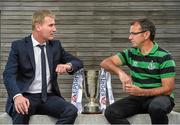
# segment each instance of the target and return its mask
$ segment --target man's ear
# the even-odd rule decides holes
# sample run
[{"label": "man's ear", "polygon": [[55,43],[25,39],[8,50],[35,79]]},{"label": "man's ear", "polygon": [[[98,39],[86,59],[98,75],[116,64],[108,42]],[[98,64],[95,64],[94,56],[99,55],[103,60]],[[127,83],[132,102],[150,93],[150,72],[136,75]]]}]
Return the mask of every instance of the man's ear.
[{"label": "man's ear", "polygon": [[35,29],[38,31],[42,30],[41,29],[41,24],[40,23],[36,23],[35,25]]},{"label": "man's ear", "polygon": [[144,37],[146,41],[150,36],[150,31],[146,31],[144,34]]}]

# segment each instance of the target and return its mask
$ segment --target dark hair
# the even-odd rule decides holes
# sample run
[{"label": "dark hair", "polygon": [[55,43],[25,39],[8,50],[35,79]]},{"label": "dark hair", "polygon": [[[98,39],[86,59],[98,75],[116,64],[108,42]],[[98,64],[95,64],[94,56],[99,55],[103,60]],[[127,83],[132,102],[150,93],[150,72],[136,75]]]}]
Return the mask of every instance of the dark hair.
[{"label": "dark hair", "polygon": [[140,19],[134,20],[135,21],[131,22],[131,25],[134,25],[135,23],[139,23],[141,27],[141,30],[144,31],[150,31],[150,40],[153,41],[155,37],[156,30],[155,26],[152,21],[151,21],[147,18],[142,18],[144,19]]}]

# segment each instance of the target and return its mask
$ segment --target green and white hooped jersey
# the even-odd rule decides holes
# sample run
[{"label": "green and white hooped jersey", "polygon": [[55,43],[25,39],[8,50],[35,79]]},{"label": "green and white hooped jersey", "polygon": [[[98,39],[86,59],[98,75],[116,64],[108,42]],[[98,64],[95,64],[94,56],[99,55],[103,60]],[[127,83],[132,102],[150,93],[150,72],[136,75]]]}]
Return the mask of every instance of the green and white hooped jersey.
[{"label": "green and white hooped jersey", "polygon": [[[141,54],[139,49],[138,48],[134,48],[126,49],[124,51],[116,53],[121,60],[123,64],[123,65],[127,65],[130,69],[130,74],[132,78],[133,82],[133,84],[139,87],[144,88],[154,88],[159,87],[162,85],[161,82],[161,78],[163,78],[174,77],[176,73],[175,72],[175,63],[170,54],[170,53],[163,49],[159,47],[157,43],[154,42],[154,46],[148,55],[143,55]],[[170,96],[174,97],[173,94]]]}]

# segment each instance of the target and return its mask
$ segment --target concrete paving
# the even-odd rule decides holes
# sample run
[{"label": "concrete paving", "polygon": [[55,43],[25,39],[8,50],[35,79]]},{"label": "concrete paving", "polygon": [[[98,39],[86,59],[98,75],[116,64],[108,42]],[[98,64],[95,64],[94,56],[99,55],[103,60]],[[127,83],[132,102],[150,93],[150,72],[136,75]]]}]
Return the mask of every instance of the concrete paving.
[{"label": "concrete paving", "polygon": [[[79,114],[75,122],[75,124],[102,124],[109,125],[108,121],[106,119],[103,114]],[[56,123],[57,119],[46,115],[33,115],[30,120],[30,123],[28,124],[50,124],[54,125]],[[132,125],[139,124],[151,124],[150,118],[148,114],[138,114],[133,116],[128,118],[128,119]],[[180,113],[172,111],[169,115],[168,113],[169,120],[169,124],[180,124]],[[2,113],[0,116],[0,124],[12,124],[11,117],[6,113]]]}]

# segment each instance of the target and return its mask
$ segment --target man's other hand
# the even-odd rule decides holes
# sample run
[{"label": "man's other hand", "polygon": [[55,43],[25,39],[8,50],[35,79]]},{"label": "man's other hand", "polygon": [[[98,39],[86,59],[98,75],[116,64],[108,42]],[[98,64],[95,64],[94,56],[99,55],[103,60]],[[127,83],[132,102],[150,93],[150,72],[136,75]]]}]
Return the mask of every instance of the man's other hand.
[{"label": "man's other hand", "polygon": [[55,71],[59,74],[67,73],[67,72],[72,70],[72,64],[71,66],[68,62],[67,64],[61,64],[57,65],[57,66]]},{"label": "man's other hand", "polygon": [[28,114],[28,109],[30,105],[29,99],[28,99],[25,97],[21,95],[18,96],[14,98],[14,102],[15,110],[20,114],[24,114],[22,115],[27,114]]}]

